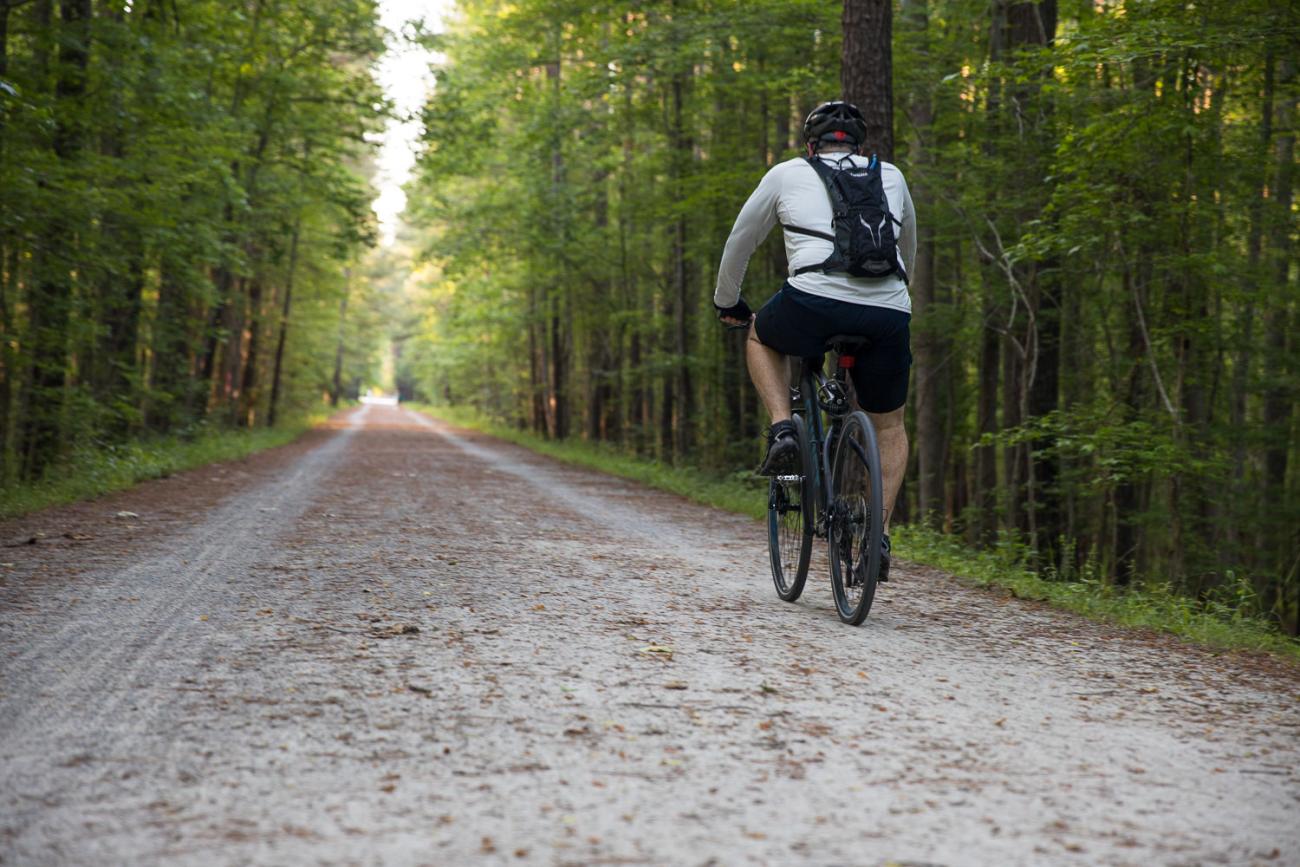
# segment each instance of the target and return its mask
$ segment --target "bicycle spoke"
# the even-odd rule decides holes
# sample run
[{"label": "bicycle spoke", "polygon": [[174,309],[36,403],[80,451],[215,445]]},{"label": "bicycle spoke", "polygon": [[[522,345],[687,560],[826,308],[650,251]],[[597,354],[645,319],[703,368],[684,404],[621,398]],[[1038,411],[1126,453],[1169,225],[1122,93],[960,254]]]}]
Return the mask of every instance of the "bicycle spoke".
[{"label": "bicycle spoke", "polygon": [[[800,473],[777,476],[770,480],[768,518],[770,563],[774,585],[779,597],[786,601],[795,601],[803,591],[811,549],[812,532],[806,500],[808,483],[804,475]],[[807,448],[807,437],[802,418],[796,417],[794,421],[802,452]]]},{"label": "bicycle spoke", "polygon": [[832,473],[833,501],[830,519],[830,541],[832,583],[838,614],[844,621],[856,625],[864,619],[873,601],[878,573],[882,528],[881,488],[878,453],[873,431],[865,414],[856,411],[845,420],[839,432]]}]

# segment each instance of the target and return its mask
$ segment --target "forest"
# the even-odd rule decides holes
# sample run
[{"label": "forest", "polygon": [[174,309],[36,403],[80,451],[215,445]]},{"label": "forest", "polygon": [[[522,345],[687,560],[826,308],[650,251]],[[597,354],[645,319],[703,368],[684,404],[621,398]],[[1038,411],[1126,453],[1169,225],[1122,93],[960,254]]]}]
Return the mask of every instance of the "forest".
[{"label": "forest", "polygon": [[[868,149],[899,165],[908,179],[920,222],[920,264],[913,278],[912,466],[900,515],[981,544],[1019,545],[1043,573],[1065,580],[1164,583],[1193,597],[1232,597],[1300,629],[1300,504],[1296,464],[1295,114],[1300,33],[1295,4],[1268,2],[922,0],[828,3],[815,0],[666,0],[650,3],[466,2],[435,46],[446,55],[424,117],[425,138],[408,218],[426,271],[409,292],[419,320],[401,346],[401,386],[410,395],[473,406],[552,438],[586,438],[660,460],[729,473],[754,466],[764,419],[744,369],[741,338],[718,327],[711,302],[715,269],[736,212],[769,166],[799,154],[802,117],[822,100],[843,96],[861,105],[874,129]],[[749,264],[744,295],[755,309],[782,284],[785,252],[777,231]]]},{"label": "forest", "polygon": [[[716,266],[737,211],[768,168],[799,153],[802,119],[816,103],[841,96],[861,105],[872,128],[868,149],[903,169],[917,209],[920,246],[912,285],[913,376],[907,409],[913,456],[898,518],[982,546],[1012,548],[1044,576],[1085,586],[1156,586],[1272,619],[1293,636],[1300,632],[1300,530],[1295,153],[1300,17],[1295,3],[1260,0],[649,0],[460,0],[441,28],[405,32],[438,56],[403,227],[394,246],[377,246],[373,192],[375,136],[393,112],[373,73],[387,41],[372,0],[0,0],[0,437],[5,485],[42,478],[72,450],[215,426],[248,428],[348,398],[391,366],[402,399],[468,407],[545,438],[577,441],[717,476],[749,474],[766,420],[744,370],[742,338],[719,327],[711,302]],[[779,287],[787,269],[778,231],[750,262],[744,297],[755,309]]]},{"label": "forest", "polygon": [[373,362],[359,320],[360,266],[374,239],[371,134],[381,128],[388,108],[371,70],[385,45],[371,0],[254,1],[246,3],[173,0],[0,0],[0,444],[0,479],[9,484],[41,478],[76,448],[105,448],[130,438],[167,433],[190,435],[206,427],[267,425],[326,399],[333,403]]}]

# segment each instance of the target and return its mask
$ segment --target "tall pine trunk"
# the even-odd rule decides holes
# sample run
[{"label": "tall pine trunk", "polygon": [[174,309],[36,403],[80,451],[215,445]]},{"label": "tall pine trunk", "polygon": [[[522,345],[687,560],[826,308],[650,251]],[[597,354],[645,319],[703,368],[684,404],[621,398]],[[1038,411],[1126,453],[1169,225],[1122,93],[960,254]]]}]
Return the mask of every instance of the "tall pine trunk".
[{"label": "tall pine trunk", "polygon": [[[31,349],[26,408],[21,448],[24,478],[37,479],[53,461],[61,449],[61,422],[65,401],[64,387],[68,361],[68,332],[72,311],[77,241],[72,223],[57,210],[45,229],[29,297],[29,329]],[[81,159],[84,139],[82,102],[85,93],[90,44],[91,0],[61,0],[60,9],[58,68],[55,92],[56,117],[51,147],[62,171],[70,171]]]},{"label": "tall pine trunk", "polygon": [[285,350],[291,319],[293,293],[299,247],[301,223],[301,219],[296,217],[290,243],[289,260],[276,347],[273,363],[272,382],[267,419],[267,426],[274,426],[277,420],[282,389]]},{"label": "tall pine trunk", "polygon": [[841,91],[845,100],[858,106],[863,113],[867,128],[865,147],[867,153],[877,153],[882,160],[892,161],[894,151],[892,63],[892,0],[844,0],[842,15],[843,39],[841,73]]}]

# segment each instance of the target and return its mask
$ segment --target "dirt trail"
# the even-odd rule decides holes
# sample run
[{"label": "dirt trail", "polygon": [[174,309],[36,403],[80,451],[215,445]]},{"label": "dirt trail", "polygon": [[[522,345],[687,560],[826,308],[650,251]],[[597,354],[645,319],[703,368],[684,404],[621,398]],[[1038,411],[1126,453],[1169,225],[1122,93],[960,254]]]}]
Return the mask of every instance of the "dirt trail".
[{"label": "dirt trail", "polygon": [[228,468],[202,470],[99,501],[0,524],[0,543],[36,541],[0,551],[0,863],[721,864],[1293,864],[1300,847],[1300,679],[1289,669],[1103,627],[901,565],[861,629],[839,624],[820,575],[795,607],[774,598],[760,525],[389,408],[371,406],[344,416],[330,435]]}]

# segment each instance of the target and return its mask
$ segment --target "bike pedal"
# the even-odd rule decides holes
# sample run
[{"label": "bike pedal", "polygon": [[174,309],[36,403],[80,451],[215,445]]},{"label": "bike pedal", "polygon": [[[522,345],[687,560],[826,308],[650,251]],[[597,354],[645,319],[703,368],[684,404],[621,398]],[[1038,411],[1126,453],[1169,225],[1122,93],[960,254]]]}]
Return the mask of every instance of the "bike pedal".
[{"label": "bike pedal", "polygon": [[804,479],[802,475],[778,475],[774,477],[777,482],[800,482]]}]

